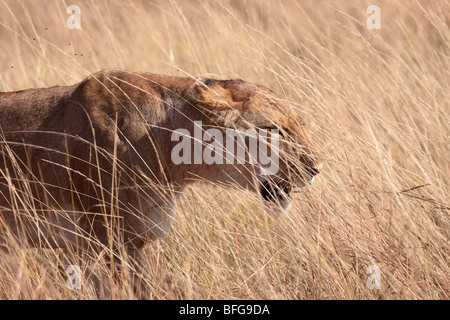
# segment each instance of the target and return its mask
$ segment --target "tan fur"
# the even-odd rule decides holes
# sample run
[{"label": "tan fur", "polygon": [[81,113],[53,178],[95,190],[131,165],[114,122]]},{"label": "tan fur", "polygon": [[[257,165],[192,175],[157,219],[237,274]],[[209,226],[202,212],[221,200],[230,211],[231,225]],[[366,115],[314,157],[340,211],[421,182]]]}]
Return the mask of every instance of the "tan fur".
[{"label": "tan fur", "polygon": [[171,132],[182,127],[193,132],[193,120],[200,120],[206,125],[222,128],[280,128],[300,149],[287,144],[280,147],[292,158],[280,164],[280,175],[297,185],[302,185],[302,173],[297,169],[297,176],[288,173],[292,159],[298,159],[307,169],[316,166],[317,160],[301,126],[302,120],[269,89],[240,80],[200,80],[126,71],[101,71],[74,85],[0,93],[0,216],[2,224],[19,240],[23,236],[31,246],[52,247],[73,247],[98,250],[107,245],[110,237],[118,237],[133,254],[149,240],[164,235],[169,228],[175,200],[185,186],[197,179],[226,183],[234,183],[252,190],[258,189],[249,164],[239,166],[221,165],[173,165],[170,156],[175,142],[171,141]]}]

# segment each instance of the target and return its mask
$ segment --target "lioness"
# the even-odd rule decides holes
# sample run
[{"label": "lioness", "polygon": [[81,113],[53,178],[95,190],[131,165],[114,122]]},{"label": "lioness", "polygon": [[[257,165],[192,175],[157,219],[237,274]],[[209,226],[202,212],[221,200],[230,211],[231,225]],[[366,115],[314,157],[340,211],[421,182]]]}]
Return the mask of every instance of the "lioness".
[{"label": "lioness", "polygon": [[[238,186],[258,192],[268,206],[288,209],[290,205],[289,194],[293,188],[306,186],[320,170],[321,166],[302,127],[302,119],[270,89],[241,80],[195,79],[125,71],[101,71],[74,85],[0,93],[0,246],[8,236],[32,246],[89,250],[115,249],[119,242],[129,255],[137,259],[145,243],[164,235],[170,226],[175,202],[186,186],[197,179]],[[172,134],[181,128],[194,136],[195,126],[200,120],[204,128],[213,128],[223,132],[227,129],[271,129],[271,136],[279,138],[279,162],[276,174],[262,175],[262,166],[247,159],[242,163],[173,163],[173,149],[181,141]]]}]

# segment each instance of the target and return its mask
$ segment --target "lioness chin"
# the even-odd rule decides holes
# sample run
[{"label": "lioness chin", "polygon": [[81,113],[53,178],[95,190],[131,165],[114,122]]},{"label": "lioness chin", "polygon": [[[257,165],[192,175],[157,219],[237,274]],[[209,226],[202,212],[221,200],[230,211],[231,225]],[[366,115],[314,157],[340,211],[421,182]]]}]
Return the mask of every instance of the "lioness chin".
[{"label": "lioness chin", "polygon": [[[206,180],[219,184],[232,185],[255,191],[270,208],[288,209],[290,205],[289,195],[292,189],[309,185],[321,166],[302,127],[302,118],[270,89],[241,80],[193,79],[127,71],[101,71],[74,85],[0,93],[0,226],[0,245],[4,245],[8,237],[39,247],[66,248],[99,252],[112,246],[113,251],[121,247],[137,262],[144,243],[164,235],[170,227],[175,202],[186,186],[196,180]],[[267,130],[266,142],[277,140],[278,156],[276,170],[268,175],[262,164],[247,157],[230,163],[226,161],[205,162],[195,160],[195,155],[211,148],[211,142],[217,143],[219,134],[227,135],[226,129],[241,130]],[[202,131],[212,130],[214,137],[189,154],[173,152],[183,138],[194,142],[198,123],[202,124]],[[243,142],[247,156],[251,147],[245,138]],[[240,145],[236,144],[224,152],[233,153]],[[173,133],[186,133],[184,138]]]}]

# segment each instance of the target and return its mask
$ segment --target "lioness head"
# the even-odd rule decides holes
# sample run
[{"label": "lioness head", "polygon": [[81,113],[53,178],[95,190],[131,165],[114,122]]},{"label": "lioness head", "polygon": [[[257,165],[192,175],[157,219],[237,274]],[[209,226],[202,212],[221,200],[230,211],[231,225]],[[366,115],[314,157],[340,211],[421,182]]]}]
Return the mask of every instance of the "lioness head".
[{"label": "lioness head", "polygon": [[[198,176],[202,176],[209,180],[236,184],[259,193],[270,208],[287,210],[291,207],[290,194],[293,189],[311,184],[322,167],[303,128],[303,119],[298,113],[270,89],[241,80],[221,80],[203,79],[196,82],[193,87],[193,93],[192,106],[201,114],[200,121],[194,121],[193,131],[200,130],[205,134],[196,140],[203,139],[203,156],[208,155],[208,159],[203,159],[208,166],[202,166],[202,170],[191,169]],[[248,133],[243,142],[246,152],[245,161],[239,155],[239,143],[235,133]],[[251,145],[251,133],[256,133],[257,147]],[[272,160],[270,164],[262,160]],[[230,141],[236,142],[231,145]]]}]

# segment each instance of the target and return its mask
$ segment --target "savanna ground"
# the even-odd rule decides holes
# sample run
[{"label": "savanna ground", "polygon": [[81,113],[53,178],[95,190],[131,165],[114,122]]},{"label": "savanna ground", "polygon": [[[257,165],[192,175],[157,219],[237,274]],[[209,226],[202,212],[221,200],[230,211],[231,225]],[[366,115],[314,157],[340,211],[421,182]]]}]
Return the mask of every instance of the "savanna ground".
[{"label": "savanna ground", "polygon": [[[308,132],[322,157],[324,168],[314,185],[295,194],[294,209],[280,217],[267,214],[256,195],[200,184],[188,189],[178,206],[173,228],[166,239],[152,243],[146,250],[149,269],[147,280],[152,289],[152,299],[447,299],[450,294],[449,234],[450,142],[449,103],[450,81],[449,40],[450,6],[448,1],[226,1],[11,1],[0,1],[0,91],[76,83],[92,72],[107,68],[130,69],[170,75],[243,79],[268,86],[290,101],[306,118]],[[96,297],[92,286],[84,283],[79,293],[70,290],[60,272],[58,251],[15,248],[8,254],[0,253],[0,299],[91,299]],[[81,9],[81,31],[66,28],[66,6],[76,3]],[[367,7],[373,3],[381,7],[381,30],[366,28]],[[377,265],[382,273],[380,290],[367,288],[369,265]],[[125,280],[121,285],[111,282],[111,297],[123,299],[133,297]]]}]

